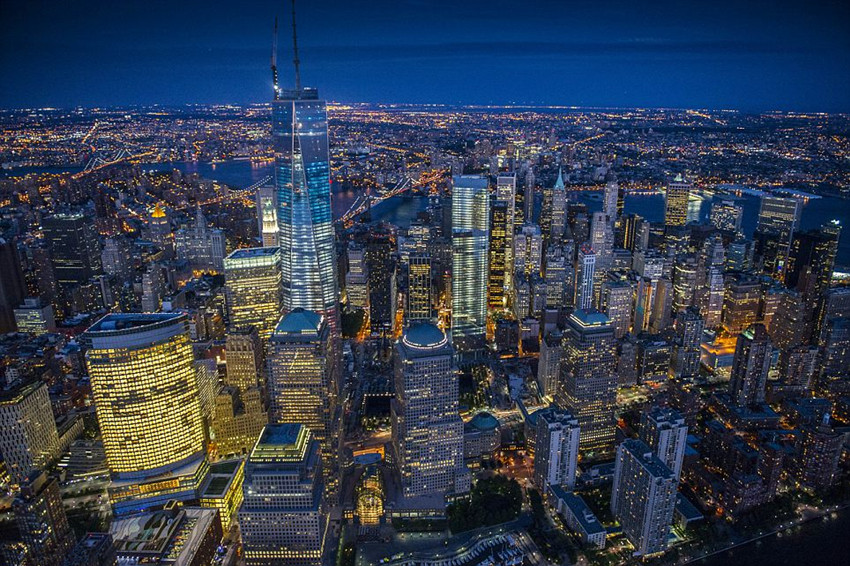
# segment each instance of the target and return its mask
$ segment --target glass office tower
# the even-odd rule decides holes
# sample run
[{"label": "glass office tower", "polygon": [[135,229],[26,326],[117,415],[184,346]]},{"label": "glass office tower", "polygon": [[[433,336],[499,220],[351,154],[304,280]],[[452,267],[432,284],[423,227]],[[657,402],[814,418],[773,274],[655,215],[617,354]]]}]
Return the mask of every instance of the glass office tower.
[{"label": "glass office tower", "polygon": [[337,302],[338,290],[332,219],[327,114],[325,101],[319,100],[317,89],[303,88],[283,91],[280,100],[273,101],[273,144],[275,155],[275,184],[277,193],[279,234],[278,241],[282,253],[283,305],[286,312],[299,307],[324,314],[334,334],[338,332],[339,326]]}]

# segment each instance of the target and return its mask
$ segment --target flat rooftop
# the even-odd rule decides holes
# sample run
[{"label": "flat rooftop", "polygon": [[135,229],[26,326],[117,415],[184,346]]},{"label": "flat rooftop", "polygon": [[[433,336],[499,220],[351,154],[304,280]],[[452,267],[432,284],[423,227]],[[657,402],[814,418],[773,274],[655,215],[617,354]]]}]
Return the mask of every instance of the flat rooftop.
[{"label": "flat rooftop", "polygon": [[96,322],[86,331],[87,333],[98,332],[113,332],[141,328],[145,328],[160,323],[173,321],[185,316],[182,312],[173,312],[171,313],[113,313],[105,316]]}]

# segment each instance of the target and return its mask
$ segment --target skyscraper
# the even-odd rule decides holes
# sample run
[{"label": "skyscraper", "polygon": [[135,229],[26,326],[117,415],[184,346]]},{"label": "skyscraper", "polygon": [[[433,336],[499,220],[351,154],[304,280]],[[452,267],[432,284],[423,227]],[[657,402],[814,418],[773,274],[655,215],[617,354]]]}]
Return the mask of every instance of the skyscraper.
[{"label": "skyscraper", "polygon": [[0,454],[14,483],[24,482],[33,471],[46,468],[52,461],[60,456],[58,436],[47,387],[42,381],[37,381],[0,391],[0,428],[3,432],[0,436]]},{"label": "skyscraper", "polygon": [[109,314],[99,320],[82,335],[96,412],[112,481],[109,490],[114,511],[118,514],[160,505],[171,499],[188,500],[197,498],[197,491],[208,471],[205,455],[205,437],[198,381],[186,315],[181,313],[155,314]]},{"label": "skyscraper", "polygon": [[570,316],[564,338],[564,351],[562,356],[560,388],[555,401],[578,419],[581,430],[581,450],[604,451],[611,448],[615,437],[614,411],[616,402],[617,379],[616,368],[616,343],[609,319],[599,311],[578,309]]},{"label": "skyscraper", "polygon": [[495,199],[491,206],[489,252],[488,293],[488,308],[494,311],[504,310],[507,306],[509,294],[507,280],[512,278],[512,273],[507,270],[507,253],[509,209],[507,203]]},{"label": "skyscraper", "polygon": [[67,291],[72,287],[84,283],[101,272],[101,260],[98,239],[93,223],[83,213],[59,213],[43,219],[42,226],[46,239],[49,243],[54,273],[58,284]]},{"label": "skyscraper", "polygon": [[674,340],[673,356],[671,362],[671,367],[673,375],[678,378],[693,379],[699,375],[702,337],[705,325],[704,321],[697,308],[691,307],[676,314],[675,327],[676,336]]},{"label": "skyscraper", "polygon": [[640,432],[640,438],[673,473],[677,481],[680,477],[686,446],[688,428],[683,417],[676,410],[656,406],[642,414]]},{"label": "skyscraper", "polygon": [[681,174],[677,174],[675,178],[668,181],[665,194],[665,226],[685,226],[687,222],[689,195],[693,188],[693,183]]},{"label": "skyscraper", "polygon": [[395,250],[395,240],[394,227],[384,224],[370,229],[369,235],[365,248],[365,258],[368,270],[368,283],[370,312],[369,317],[370,325],[373,335],[385,335],[391,333],[395,322],[396,292],[396,267],[393,254]]},{"label": "skyscraper", "polygon": [[405,322],[409,324],[415,321],[422,321],[430,319],[432,314],[431,289],[431,258],[429,253],[411,253],[407,264],[408,274],[408,281],[407,304],[404,312]]},{"label": "skyscraper", "polygon": [[281,256],[283,310],[287,312],[299,307],[324,314],[334,336],[339,330],[337,267],[332,220],[327,110],[325,102],[318,99],[318,91],[313,88],[302,88],[297,78],[295,90],[283,90],[272,103],[272,130],[275,159],[275,183],[278,209],[277,220],[279,229],[278,242]]},{"label": "skyscraper", "polygon": [[321,566],[324,547],[327,519],[324,511],[321,456],[319,442],[313,439],[308,427],[298,424],[284,423],[267,425],[251,451],[246,462],[243,489],[243,503],[238,514],[245,563],[250,566]]},{"label": "skyscraper", "polygon": [[40,566],[62,566],[66,555],[73,549],[75,542],[74,533],[69,525],[56,479],[47,477],[44,472],[35,471],[21,487],[20,492],[13,502],[13,509],[21,539],[29,551],[28,555],[33,564]]},{"label": "skyscraper", "polygon": [[489,251],[489,239],[488,235],[489,211],[488,181],[483,176],[453,176],[452,203],[452,326],[451,330],[452,342],[459,355],[474,355],[484,349],[487,308],[487,282]]},{"label": "skyscraper", "polygon": [[712,204],[710,214],[710,223],[719,230],[734,232],[740,232],[741,226],[743,215],[743,207],[735,203],[734,200],[726,199],[722,198]]},{"label": "skyscraper", "polygon": [[602,211],[607,218],[610,225],[612,226],[618,221],[618,199],[620,192],[619,184],[613,171],[609,171],[606,177],[606,184],[603,193],[603,207]]},{"label": "skyscraper", "polygon": [[190,227],[180,229],[175,233],[174,238],[175,249],[177,258],[188,261],[192,269],[196,270],[222,272],[224,267],[224,258],[226,254],[226,241],[224,232],[219,229],[210,228],[200,205],[198,204],[194,221]]},{"label": "skyscraper", "polygon": [[14,313],[14,309],[23,303],[27,293],[24,279],[16,247],[13,241],[0,237],[0,271],[3,275],[0,279],[0,333],[14,332],[16,328]]},{"label": "skyscraper", "polygon": [[277,216],[278,212],[277,193],[273,185],[263,185],[257,190],[256,199],[256,204],[258,224],[258,230],[259,238],[262,243],[262,247],[274,247],[278,245],[277,243],[279,230]]},{"label": "skyscraper", "polygon": [[458,398],[459,394],[458,378],[454,368],[452,347],[441,330],[429,323],[419,323],[408,328],[396,344],[394,366],[395,389],[396,395],[392,405],[392,439],[401,478],[402,491],[405,498],[468,492],[470,478],[463,462],[463,423],[459,414]]},{"label": "skyscraper", "polygon": [[255,327],[254,326],[230,328],[226,336],[226,378],[227,384],[235,387],[242,391],[258,386],[264,383],[261,377],[263,370],[263,344]]},{"label": "skyscraper", "polygon": [[667,542],[676,502],[677,481],[673,473],[652,451],[645,443],[639,440],[630,439],[623,442],[618,448],[617,452],[611,502],[611,512],[619,521],[626,536],[635,548],[635,555],[648,556],[664,552],[667,548]]},{"label": "skyscraper", "polygon": [[516,175],[513,173],[500,173],[496,178],[495,202],[504,203],[506,210],[506,215],[504,232],[505,242],[505,258],[504,262],[506,293],[509,297],[512,287],[512,275],[514,270],[513,247],[513,243],[516,221]]},{"label": "skyscraper", "polygon": [[301,423],[308,427],[313,435],[321,444],[327,460],[332,456],[332,417],[335,403],[336,387],[331,352],[329,322],[319,313],[297,308],[281,318],[269,342],[269,352],[267,360],[270,423]]},{"label": "skyscraper", "polygon": [[576,308],[586,310],[592,308],[593,304],[596,261],[597,257],[593,248],[588,245],[584,245],[579,248],[576,271],[576,297],[575,302]]},{"label": "skyscraper", "polygon": [[537,275],[541,274],[543,250],[543,237],[539,226],[535,224],[531,224],[525,223],[518,233],[514,235],[514,266],[516,271],[521,271],[527,276]]},{"label": "skyscraper", "polygon": [[225,277],[225,288],[230,326],[235,327],[254,326],[263,340],[269,337],[280,319],[283,306],[281,293],[282,271],[282,262],[281,249],[276,247],[237,249],[224,259]]},{"label": "skyscraper", "polygon": [[761,263],[763,271],[768,274],[781,275],[784,271],[793,234],[798,229],[802,211],[802,201],[798,199],[766,195],[762,197],[756,230],[754,237],[757,255]]},{"label": "skyscraper", "polygon": [[732,368],[729,390],[735,404],[741,407],[749,407],[763,403],[765,399],[765,388],[771,361],[772,346],[767,332],[763,324],[753,324],[738,337]]},{"label": "skyscraper", "polygon": [[348,266],[348,270],[345,277],[345,287],[348,304],[349,309],[369,312],[369,301],[368,270],[365,253],[363,246],[356,242],[350,242],[347,249]]},{"label": "skyscraper", "polygon": [[558,241],[563,237],[566,225],[567,195],[561,169],[559,168],[558,176],[555,185],[551,191],[551,210],[549,210],[547,215],[550,220],[550,226],[547,226],[549,237],[552,241]]},{"label": "skyscraper", "polygon": [[567,412],[555,406],[551,406],[536,413],[536,435],[534,457],[534,482],[542,493],[547,493],[550,485],[562,486],[569,490],[573,489],[575,485],[577,465],[579,452],[579,440],[580,434],[578,420]]}]

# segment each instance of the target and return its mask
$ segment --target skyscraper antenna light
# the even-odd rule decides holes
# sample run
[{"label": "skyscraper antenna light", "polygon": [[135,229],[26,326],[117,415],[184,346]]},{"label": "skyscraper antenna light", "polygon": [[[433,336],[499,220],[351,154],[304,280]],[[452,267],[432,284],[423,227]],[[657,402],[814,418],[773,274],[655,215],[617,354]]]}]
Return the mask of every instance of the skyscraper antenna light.
[{"label": "skyscraper antenna light", "polygon": [[292,22],[293,44],[293,53],[294,57],[293,60],[295,71],[295,85],[296,91],[300,91],[301,89],[300,71],[299,66],[300,62],[298,54],[296,23],[295,0],[292,0]]},{"label": "skyscraper antenna light", "polygon": [[277,52],[278,30],[278,19],[276,15],[275,17],[271,57],[271,67],[273,82],[274,100],[280,100],[280,92],[277,67]]}]

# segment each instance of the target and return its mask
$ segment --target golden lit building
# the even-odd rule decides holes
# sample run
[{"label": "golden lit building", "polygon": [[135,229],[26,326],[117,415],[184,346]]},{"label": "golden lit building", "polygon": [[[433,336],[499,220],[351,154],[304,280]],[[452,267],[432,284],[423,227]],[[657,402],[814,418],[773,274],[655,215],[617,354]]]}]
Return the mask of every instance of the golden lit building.
[{"label": "golden lit building", "polygon": [[268,422],[268,414],[264,406],[260,389],[255,386],[242,391],[232,386],[228,386],[221,389],[216,399],[212,425],[213,444],[215,448],[215,452],[221,457],[232,455],[246,454],[253,446],[263,428]]},{"label": "golden lit building", "polygon": [[111,477],[110,496],[116,514],[160,505],[171,499],[196,499],[198,489],[208,470],[205,454],[205,438],[196,371],[186,315],[181,313],[158,313],[154,314],[108,314],[83,333],[83,339],[95,406]]},{"label": "golden lit building", "polygon": [[211,464],[208,477],[201,491],[200,502],[201,506],[214,509],[218,509],[222,525],[223,531],[227,532],[236,519],[236,515],[243,500],[244,465],[246,460],[240,459],[230,459]]},{"label": "golden lit building", "polygon": [[693,183],[679,174],[675,178],[668,182],[665,194],[665,226],[685,226],[687,222],[688,205],[690,193],[693,188]]},{"label": "golden lit building", "polygon": [[282,309],[282,298],[281,251],[277,246],[263,248],[246,248],[235,250],[224,260],[225,274],[225,287],[230,326],[235,328],[247,326],[255,326],[261,338],[266,339],[270,336],[279,320]]},{"label": "golden lit building", "polygon": [[0,452],[11,480],[17,483],[24,482],[32,471],[46,468],[50,463],[61,455],[58,435],[47,387],[42,381],[37,381],[0,391],[0,426],[4,432],[0,436]]},{"label": "golden lit building", "polygon": [[359,519],[361,525],[370,526],[378,525],[383,516],[384,510],[384,487],[382,478],[380,472],[376,466],[369,466],[364,472],[359,481],[356,491],[357,500],[356,513]]},{"label": "golden lit building", "polygon": [[226,342],[226,383],[243,391],[261,384],[260,378],[263,370],[263,347],[257,329],[252,326],[239,328],[233,328],[227,333]]}]

